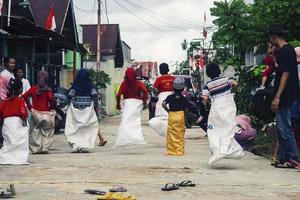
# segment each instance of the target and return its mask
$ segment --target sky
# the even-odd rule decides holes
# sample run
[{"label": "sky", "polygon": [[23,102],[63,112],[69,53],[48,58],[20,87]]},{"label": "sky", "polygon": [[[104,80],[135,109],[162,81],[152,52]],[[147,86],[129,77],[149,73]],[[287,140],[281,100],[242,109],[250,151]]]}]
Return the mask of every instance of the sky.
[{"label": "sky", "polygon": [[[186,58],[186,54],[181,48],[181,44],[184,39],[190,40],[202,37],[203,25],[211,26],[213,19],[210,14],[210,9],[213,5],[213,0],[106,0],[107,4],[107,13],[110,24],[120,24],[121,35],[121,39],[125,41],[131,48],[132,52],[132,58],[138,61],[154,61],[171,63],[177,61],[181,61]],[[78,24],[95,24],[97,21],[96,0],[74,0],[75,13]],[[107,23],[107,18],[105,12],[105,0],[102,0],[102,23]],[[204,15],[205,11],[207,20],[206,25],[204,22]],[[81,35],[79,30],[80,38]]]}]

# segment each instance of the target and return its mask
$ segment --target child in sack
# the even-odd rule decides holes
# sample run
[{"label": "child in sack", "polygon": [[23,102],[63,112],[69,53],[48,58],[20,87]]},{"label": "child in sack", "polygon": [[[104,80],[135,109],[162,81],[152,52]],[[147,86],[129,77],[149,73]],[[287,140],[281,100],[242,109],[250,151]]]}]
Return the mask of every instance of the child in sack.
[{"label": "child in sack", "polygon": [[211,108],[208,120],[208,138],[211,150],[213,154],[208,163],[211,165],[216,162],[223,158],[232,159],[239,159],[243,157],[244,153],[242,148],[237,142],[234,138],[236,127],[236,107],[233,94],[231,94],[231,89],[237,87],[237,82],[228,78],[220,76],[221,71],[218,65],[213,63],[206,66],[206,71],[207,75],[211,80],[206,83],[202,92],[202,98],[207,101],[210,97],[211,101]]}]

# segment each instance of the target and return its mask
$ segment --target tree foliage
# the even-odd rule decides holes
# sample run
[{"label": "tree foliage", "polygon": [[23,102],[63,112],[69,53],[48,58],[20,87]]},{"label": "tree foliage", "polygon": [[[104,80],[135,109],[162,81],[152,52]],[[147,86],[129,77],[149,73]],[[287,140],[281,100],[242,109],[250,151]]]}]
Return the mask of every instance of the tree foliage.
[{"label": "tree foliage", "polygon": [[98,90],[101,89],[106,88],[108,87],[106,86],[111,84],[111,80],[110,76],[103,71],[97,71],[93,69],[88,69],[89,74],[91,79],[95,86]]}]

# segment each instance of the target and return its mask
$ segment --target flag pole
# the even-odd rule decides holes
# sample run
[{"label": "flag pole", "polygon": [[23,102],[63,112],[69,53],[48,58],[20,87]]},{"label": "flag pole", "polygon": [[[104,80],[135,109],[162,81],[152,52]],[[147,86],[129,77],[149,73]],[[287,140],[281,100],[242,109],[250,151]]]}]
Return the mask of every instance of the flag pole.
[{"label": "flag pole", "polygon": [[8,18],[7,25],[9,28],[10,24],[11,10],[11,0],[9,0],[8,5]]}]

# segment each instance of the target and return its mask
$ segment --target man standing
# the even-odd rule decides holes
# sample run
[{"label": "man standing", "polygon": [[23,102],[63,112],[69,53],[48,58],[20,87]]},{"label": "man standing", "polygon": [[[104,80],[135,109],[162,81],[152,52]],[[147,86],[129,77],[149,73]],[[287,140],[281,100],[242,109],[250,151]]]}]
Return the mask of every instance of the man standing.
[{"label": "man standing", "polygon": [[298,76],[296,54],[294,48],[290,46],[284,38],[287,32],[282,26],[278,25],[273,25],[269,32],[269,38],[271,43],[279,48],[277,56],[277,60],[278,66],[276,69],[275,84],[275,95],[274,99],[272,103],[272,109],[276,114],[277,125],[278,129],[279,151],[279,163],[274,167],[295,168],[300,169],[300,165],[297,161],[297,154],[298,150],[294,134],[292,127],[291,118],[291,111],[292,105],[298,98],[299,93]]},{"label": "man standing", "polygon": [[14,58],[9,58],[7,62],[7,66],[5,70],[1,72],[1,74],[2,76],[11,78],[15,79],[14,73],[13,73],[15,69],[16,63],[16,59]]},{"label": "man standing", "polygon": [[156,104],[155,111],[155,117],[150,120],[149,122],[149,126],[155,130],[159,135],[164,136],[166,135],[167,130],[167,126],[168,114],[162,106],[163,101],[170,95],[172,94],[173,90],[173,84],[175,77],[168,74],[169,72],[169,68],[168,64],[164,63],[160,64],[159,69],[161,76],[157,78],[157,79],[154,84],[154,88],[158,94],[158,100]]}]

